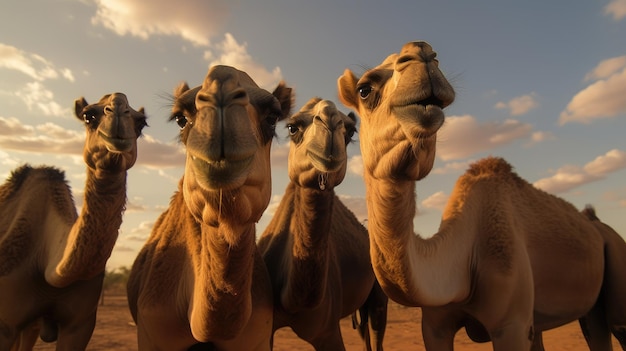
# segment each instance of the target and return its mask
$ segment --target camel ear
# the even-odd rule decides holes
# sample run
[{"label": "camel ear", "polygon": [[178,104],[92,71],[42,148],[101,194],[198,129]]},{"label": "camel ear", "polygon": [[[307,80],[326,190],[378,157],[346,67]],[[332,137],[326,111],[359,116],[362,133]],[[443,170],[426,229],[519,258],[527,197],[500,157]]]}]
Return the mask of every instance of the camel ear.
[{"label": "camel ear", "polygon": [[339,97],[343,104],[354,109],[358,109],[358,102],[356,94],[356,85],[358,80],[351,70],[346,69],[341,77],[340,76],[337,83],[338,85],[338,89]]},{"label": "camel ear", "polygon": [[179,85],[175,88],[174,93],[174,98],[177,98],[190,89],[187,83],[183,81],[184,82],[179,83]]},{"label": "camel ear", "polygon": [[75,116],[82,121],[83,121],[82,112],[83,110],[88,104],[84,97],[80,97],[80,98],[75,100],[74,106],[75,110]]},{"label": "camel ear", "polygon": [[140,107],[138,111],[140,113],[145,115],[145,111],[144,107]]},{"label": "camel ear", "polygon": [[284,81],[281,81],[272,94],[277,98],[281,106],[282,116],[278,119],[281,120],[288,117],[291,113],[292,106],[294,105],[294,96],[292,87],[288,87]]}]

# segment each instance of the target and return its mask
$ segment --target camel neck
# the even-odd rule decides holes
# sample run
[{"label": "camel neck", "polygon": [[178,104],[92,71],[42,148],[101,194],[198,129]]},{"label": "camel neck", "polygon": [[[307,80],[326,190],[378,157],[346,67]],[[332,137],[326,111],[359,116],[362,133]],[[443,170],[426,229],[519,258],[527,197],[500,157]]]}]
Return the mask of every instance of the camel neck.
[{"label": "camel neck", "polygon": [[422,238],[414,232],[413,222],[416,210],[415,182],[384,179],[377,179],[366,173],[365,177],[366,187],[366,199],[368,211],[368,226],[373,266],[382,286],[391,298],[406,305],[417,306],[425,306],[442,305],[460,300],[466,297],[469,292],[469,261],[471,257],[471,245],[457,240],[463,234],[452,231],[438,232],[428,239]]},{"label": "camel neck", "polygon": [[281,304],[287,311],[292,312],[316,307],[323,299],[326,291],[329,265],[329,237],[335,194],[333,190],[322,190],[301,187],[291,182],[286,191],[283,203],[287,203],[293,210],[292,216],[285,219],[291,222],[288,226],[291,233],[292,242],[291,251],[286,252],[289,262],[288,274],[285,285],[281,293]]},{"label": "camel neck", "polygon": [[[200,246],[192,250],[194,278],[192,297],[190,307],[190,324],[193,335],[199,341],[222,338],[226,335],[233,335],[245,325],[250,317],[252,308],[252,299],[251,292],[254,264],[256,255],[255,230],[254,223],[244,226],[238,225],[232,226],[226,221],[220,221],[217,226],[197,223],[200,237]],[[228,242],[227,238],[238,237],[236,245]]]},{"label": "camel neck", "polygon": [[88,169],[84,195],[84,202],[80,214],[72,226],[68,234],[64,246],[53,249],[53,261],[48,265],[46,277],[50,284],[61,287],[69,284],[77,280],[89,279],[104,271],[108,259],[116,242],[126,202],[126,172],[116,173],[110,173],[98,172]]}]

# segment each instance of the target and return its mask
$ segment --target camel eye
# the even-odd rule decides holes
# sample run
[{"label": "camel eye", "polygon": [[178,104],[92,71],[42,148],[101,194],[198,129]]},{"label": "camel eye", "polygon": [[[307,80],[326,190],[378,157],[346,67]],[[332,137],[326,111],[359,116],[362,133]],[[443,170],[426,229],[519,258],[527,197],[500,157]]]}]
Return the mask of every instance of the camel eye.
[{"label": "camel eye", "polygon": [[361,99],[365,99],[370,95],[373,90],[373,88],[372,87],[368,85],[366,85],[359,87],[357,90]]},{"label": "camel eye", "polygon": [[296,125],[292,124],[288,124],[287,127],[288,131],[291,136],[295,135],[298,131],[299,129]]},{"label": "camel eye", "polygon": [[92,122],[96,119],[95,115],[92,113],[84,113],[82,117],[83,117],[83,119],[86,124],[90,124]]},{"label": "camel eye", "polygon": [[179,129],[184,129],[186,126],[188,122],[188,120],[186,116],[182,115],[177,115],[176,117],[175,115],[175,120],[178,125],[181,128]]}]

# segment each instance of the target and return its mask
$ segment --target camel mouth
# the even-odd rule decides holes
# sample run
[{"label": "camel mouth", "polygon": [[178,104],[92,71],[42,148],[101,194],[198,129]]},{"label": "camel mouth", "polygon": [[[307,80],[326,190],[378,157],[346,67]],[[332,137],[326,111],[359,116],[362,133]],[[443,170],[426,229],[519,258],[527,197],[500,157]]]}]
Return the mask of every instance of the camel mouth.
[{"label": "camel mouth", "polygon": [[244,182],[240,181],[246,178],[248,171],[253,160],[253,156],[239,160],[230,160],[224,159],[217,161],[208,161],[196,156],[190,156],[191,166],[193,167],[196,180],[207,189],[224,190],[228,190],[237,187]]},{"label": "camel mouth", "polygon": [[333,173],[339,171],[344,162],[343,158],[326,157],[322,156],[308,150],[307,154],[314,168],[324,173]]},{"label": "camel mouth", "polygon": [[106,135],[99,131],[99,136],[104,142],[108,151],[120,153],[124,152],[128,152],[132,150],[133,146],[133,139],[125,138],[120,138],[110,137]]},{"label": "camel mouth", "polygon": [[427,137],[436,133],[444,123],[445,117],[441,101],[435,98],[429,98],[413,103],[394,107],[393,111],[406,133],[418,137]]}]

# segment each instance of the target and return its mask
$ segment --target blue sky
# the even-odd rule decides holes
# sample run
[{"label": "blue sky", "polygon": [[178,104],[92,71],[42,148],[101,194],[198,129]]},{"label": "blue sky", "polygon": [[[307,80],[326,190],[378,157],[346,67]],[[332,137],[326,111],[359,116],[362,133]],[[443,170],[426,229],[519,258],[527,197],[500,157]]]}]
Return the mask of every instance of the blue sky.
[{"label": "blue sky", "polygon": [[[84,129],[73,115],[73,101],[83,95],[90,103],[111,92],[125,92],[133,108],[145,107],[150,124],[139,144],[139,161],[129,172],[127,210],[116,247],[109,262],[109,269],[123,265],[130,266],[157,217],[167,206],[183,172],[184,148],[177,143],[178,126],[166,122],[169,103],[167,96],[183,80],[194,86],[200,84],[211,64],[228,64],[246,71],[263,87],[271,91],[282,78],[296,90],[296,111],[313,95],[333,100],[338,104],[336,81],[346,67],[359,75],[411,40],[426,40],[437,50],[440,66],[457,91],[457,101],[447,109],[447,119],[439,138],[435,168],[427,178],[418,183],[416,229],[425,238],[437,230],[442,210],[456,180],[471,161],[490,155],[506,158],[521,176],[537,186],[573,203],[578,209],[591,202],[601,219],[626,236],[626,20],[626,0],[558,1],[445,0],[441,1],[302,1],[280,0],[261,1],[157,0],[4,0],[0,5],[0,179],[5,179],[12,169],[24,163],[53,165],[66,170],[78,207],[81,203],[86,170],[81,157]],[[360,155],[357,141],[349,146],[350,172],[336,191],[361,220],[366,218]],[[281,124],[273,148],[273,199],[256,230],[263,231],[287,183],[287,134]]]}]

